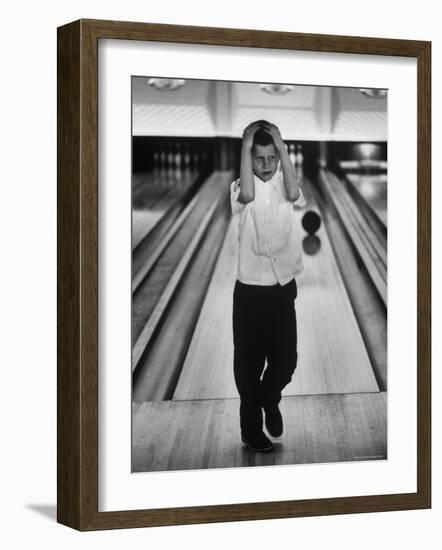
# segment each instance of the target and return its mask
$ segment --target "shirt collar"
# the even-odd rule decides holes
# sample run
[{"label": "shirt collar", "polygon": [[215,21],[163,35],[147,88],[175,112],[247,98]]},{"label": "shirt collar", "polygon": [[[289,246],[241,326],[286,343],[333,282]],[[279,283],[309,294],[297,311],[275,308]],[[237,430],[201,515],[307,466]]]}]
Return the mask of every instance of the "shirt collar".
[{"label": "shirt collar", "polygon": [[254,180],[255,184],[257,183],[260,185],[264,185],[270,184],[274,187],[276,187],[279,181],[280,173],[279,168],[279,164],[277,170],[271,179],[267,181],[266,182],[262,180],[257,176],[254,173]]}]

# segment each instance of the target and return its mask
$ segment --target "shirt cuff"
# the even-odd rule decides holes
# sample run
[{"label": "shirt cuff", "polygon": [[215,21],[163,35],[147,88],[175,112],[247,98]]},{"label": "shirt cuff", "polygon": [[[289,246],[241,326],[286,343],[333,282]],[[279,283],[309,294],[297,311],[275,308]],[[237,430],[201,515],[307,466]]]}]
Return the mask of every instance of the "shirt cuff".
[{"label": "shirt cuff", "polygon": [[295,201],[291,201],[293,205],[300,207],[304,207],[307,203],[307,202],[304,196],[301,188],[299,186],[299,195],[297,199]]},{"label": "shirt cuff", "polygon": [[238,200],[239,196],[240,190],[239,180],[237,180],[232,183],[230,196],[232,213],[234,215],[243,211],[247,204],[243,204]]}]

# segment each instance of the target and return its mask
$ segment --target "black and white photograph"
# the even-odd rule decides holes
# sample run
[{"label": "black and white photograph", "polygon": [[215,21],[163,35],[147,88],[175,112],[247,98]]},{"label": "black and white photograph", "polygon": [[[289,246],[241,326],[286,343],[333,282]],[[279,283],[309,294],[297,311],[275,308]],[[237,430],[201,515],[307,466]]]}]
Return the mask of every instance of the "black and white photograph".
[{"label": "black and white photograph", "polygon": [[437,206],[442,200],[442,37],[438,3],[428,0],[400,5],[379,0],[360,5],[348,0],[306,2],[227,0],[218,5],[200,0],[36,2],[25,1],[4,3],[2,114],[2,285],[3,449],[2,457],[3,545],[4,549],[105,550],[235,550],[244,546],[264,550],[280,545],[322,550],[438,550],[442,520],[442,401],[436,388],[442,387],[442,289],[442,220]]},{"label": "black and white photograph", "polygon": [[132,76],[132,472],[142,472],[387,460],[387,90],[259,82],[235,82]]}]

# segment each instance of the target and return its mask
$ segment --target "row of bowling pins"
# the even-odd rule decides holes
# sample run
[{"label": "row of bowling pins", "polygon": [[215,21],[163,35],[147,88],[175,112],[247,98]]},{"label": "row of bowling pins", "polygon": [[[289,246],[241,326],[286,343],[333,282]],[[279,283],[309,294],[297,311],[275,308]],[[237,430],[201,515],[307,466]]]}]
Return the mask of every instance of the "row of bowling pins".
[{"label": "row of bowling pins", "polygon": [[290,160],[295,167],[302,167],[303,165],[304,157],[302,149],[302,145],[298,145],[291,143],[287,145],[286,146]]},{"label": "row of bowling pins", "polygon": [[[153,152],[153,167],[154,171],[186,171],[190,169],[195,169],[207,162],[207,152],[205,148],[200,149],[202,150],[194,149],[192,152],[188,143],[175,142],[161,147]],[[303,166],[304,157],[302,149],[302,145],[297,145],[290,142],[286,147],[293,165],[296,166]]]},{"label": "row of bowling pins", "polygon": [[207,151],[203,148],[200,150],[196,148],[192,151],[188,143],[175,142],[160,147],[153,152],[153,168],[155,172],[172,171],[176,172],[194,170],[207,162]]},{"label": "row of bowling pins", "polygon": [[171,166],[168,168],[154,168],[153,174],[149,177],[148,184],[154,193],[156,189],[161,189],[174,188],[177,190],[187,187],[195,178],[195,172],[188,167],[183,169]]}]

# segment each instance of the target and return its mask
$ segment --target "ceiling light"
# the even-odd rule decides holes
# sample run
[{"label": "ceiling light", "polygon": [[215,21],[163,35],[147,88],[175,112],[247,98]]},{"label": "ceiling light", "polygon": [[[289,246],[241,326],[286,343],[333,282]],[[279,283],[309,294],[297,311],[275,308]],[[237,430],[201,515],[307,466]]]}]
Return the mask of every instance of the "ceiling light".
[{"label": "ceiling light", "polygon": [[282,95],[286,94],[291,91],[294,87],[293,85],[281,84],[272,83],[268,83],[266,84],[260,84],[260,86],[261,90],[269,94],[278,95]]},{"label": "ceiling light", "polygon": [[361,94],[362,94],[367,97],[375,99],[382,99],[386,97],[387,95],[387,91],[386,89],[364,88],[360,88],[359,90]]},{"label": "ceiling light", "polygon": [[177,89],[183,86],[186,81],[182,79],[178,79],[156,78],[149,78],[148,83],[147,84],[160,91],[172,91]]}]

